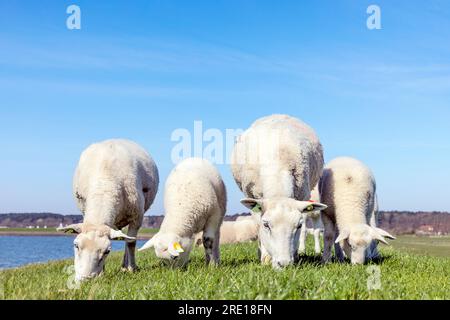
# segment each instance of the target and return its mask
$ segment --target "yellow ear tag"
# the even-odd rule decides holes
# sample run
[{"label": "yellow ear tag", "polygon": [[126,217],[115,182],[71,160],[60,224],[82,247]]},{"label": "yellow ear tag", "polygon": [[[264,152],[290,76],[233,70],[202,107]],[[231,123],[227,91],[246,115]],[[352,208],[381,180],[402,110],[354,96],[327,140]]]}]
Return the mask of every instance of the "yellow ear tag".
[{"label": "yellow ear tag", "polygon": [[176,244],[175,242],[173,246],[176,251],[180,253],[184,253],[185,252],[180,243],[177,242]]},{"label": "yellow ear tag", "polygon": [[253,213],[260,213],[262,210],[260,205],[258,203],[252,210]]},{"label": "yellow ear tag", "polygon": [[263,261],[262,261],[264,265],[270,265],[272,261],[272,257],[270,255],[266,255],[263,259]]}]

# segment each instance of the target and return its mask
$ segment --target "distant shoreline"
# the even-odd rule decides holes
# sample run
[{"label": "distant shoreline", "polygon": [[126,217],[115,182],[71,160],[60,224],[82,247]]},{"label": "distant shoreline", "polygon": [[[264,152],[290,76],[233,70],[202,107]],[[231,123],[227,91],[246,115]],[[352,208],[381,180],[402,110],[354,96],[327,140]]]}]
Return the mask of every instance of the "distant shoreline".
[{"label": "distant shoreline", "polygon": [[[5,236],[21,236],[28,237],[32,236],[41,237],[49,236],[54,237],[75,237],[75,235],[73,234],[65,234],[65,233],[49,231],[50,232],[40,231],[0,231],[0,237]],[[146,234],[139,234],[137,238],[139,239],[137,240],[147,240],[153,237],[154,233],[150,233]]]},{"label": "distant shoreline", "polygon": [[28,231],[30,232],[22,231],[0,231],[0,237],[3,236],[54,236],[69,237],[73,235],[55,232],[38,232]]}]

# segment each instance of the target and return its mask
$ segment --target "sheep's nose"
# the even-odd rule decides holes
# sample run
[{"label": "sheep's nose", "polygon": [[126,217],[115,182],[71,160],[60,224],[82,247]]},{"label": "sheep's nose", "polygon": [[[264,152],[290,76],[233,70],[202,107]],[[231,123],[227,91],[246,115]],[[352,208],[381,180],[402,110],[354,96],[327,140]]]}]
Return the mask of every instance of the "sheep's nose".
[{"label": "sheep's nose", "polygon": [[281,270],[287,266],[288,264],[285,263],[281,261],[276,261],[278,262],[273,263],[273,267],[277,270]]},{"label": "sheep's nose", "polygon": [[76,276],[75,278],[76,282],[85,282],[89,280],[91,278],[88,276]]},{"label": "sheep's nose", "polygon": [[280,260],[275,262],[275,267],[278,268],[284,268],[290,265],[291,263],[291,261],[289,260]]}]

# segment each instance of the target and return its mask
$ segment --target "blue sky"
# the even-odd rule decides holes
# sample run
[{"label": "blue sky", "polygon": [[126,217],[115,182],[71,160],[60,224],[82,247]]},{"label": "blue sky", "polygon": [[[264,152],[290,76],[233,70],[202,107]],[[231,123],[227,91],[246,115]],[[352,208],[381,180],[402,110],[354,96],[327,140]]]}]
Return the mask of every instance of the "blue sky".
[{"label": "blue sky", "polygon": [[[342,155],[354,156],[368,164],[376,174],[381,208],[387,210],[450,210],[450,3],[444,0],[418,1],[252,1],[62,1],[1,1],[0,9],[0,212],[41,212],[78,213],[71,195],[71,180],[80,152],[92,142],[118,137],[132,139],[144,146],[154,157],[160,169],[162,181],[157,200],[150,213],[161,214],[164,181],[173,166],[169,155],[176,143],[170,141],[171,133],[178,128],[193,130],[194,121],[201,120],[205,129],[247,128],[258,117],[274,113],[287,113],[300,118],[315,128],[323,143],[327,161]],[[229,213],[245,211],[239,203],[241,194],[235,185],[227,165],[220,165],[229,193]],[[66,29],[66,8],[73,3],[79,5],[82,13],[82,30]],[[382,13],[382,30],[367,30],[367,6],[378,3]]]}]

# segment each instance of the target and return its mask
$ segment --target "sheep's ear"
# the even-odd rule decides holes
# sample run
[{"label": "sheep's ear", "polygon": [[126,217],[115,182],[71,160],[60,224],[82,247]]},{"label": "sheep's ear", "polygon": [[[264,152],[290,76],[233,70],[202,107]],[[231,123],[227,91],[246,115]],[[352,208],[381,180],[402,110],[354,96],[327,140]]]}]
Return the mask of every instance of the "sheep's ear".
[{"label": "sheep's ear", "polygon": [[260,213],[262,212],[262,208],[263,200],[257,199],[247,198],[240,201],[241,203],[242,204],[249,209],[252,210],[252,213]]},{"label": "sheep's ear", "polygon": [[153,248],[155,247],[156,239],[156,235],[152,237],[143,247],[138,250],[139,252],[142,251],[149,250],[147,249]]},{"label": "sheep's ear", "polygon": [[350,235],[350,232],[347,230],[343,230],[345,231],[341,232],[335,242],[337,244],[341,243],[343,241],[348,239]]},{"label": "sheep's ear", "polygon": [[324,204],[318,202],[308,201],[297,201],[298,203],[298,208],[301,213],[305,213],[306,214],[315,212],[320,211],[326,210],[328,207]]},{"label": "sheep's ear", "polygon": [[179,242],[174,242],[176,243],[171,243],[169,246],[168,251],[172,256],[176,257],[180,256],[180,254],[185,252],[185,250],[184,250]]},{"label": "sheep's ear", "polygon": [[59,232],[69,233],[76,234],[80,234],[82,231],[82,224],[71,224],[73,225],[65,226],[67,227],[57,228],[58,233]]},{"label": "sheep's ear", "polygon": [[377,240],[386,245],[390,245],[389,244],[384,237],[377,229],[378,228],[372,228],[371,235],[374,240]]},{"label": "sheep's ear", "polygon": [[379,228],[374,228],[380,235],[384,237],[392,240],[396,240],[396,237],[392,235],[384,230]]},{"label": "sheep's ear", "polygon": [[382,236],[377,233],[373,235],[374,240],[377,240],[386,245],[390,245],[389,244]]},{"label": "sheep's ear", "polygon": [[130,237],[122,232],[123,231],[111,229],[109,238],[112,240],[127,241],[135,241],[138,240],[134,237]]}]

